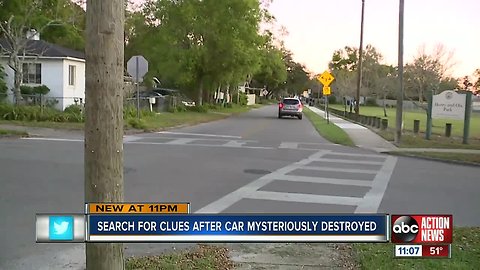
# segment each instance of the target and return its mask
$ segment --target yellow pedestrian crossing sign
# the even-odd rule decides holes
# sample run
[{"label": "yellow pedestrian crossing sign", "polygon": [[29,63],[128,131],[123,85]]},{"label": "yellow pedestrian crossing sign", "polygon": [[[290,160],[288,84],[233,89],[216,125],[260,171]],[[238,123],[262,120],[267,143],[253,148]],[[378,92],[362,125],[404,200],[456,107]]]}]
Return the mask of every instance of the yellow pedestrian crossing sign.
[{"label": "yellow pedestrian crossing sign", "polygon": [[324,86],[323,89],[323,95],[326,96],[331,94],[331,88],[328,86]]},{"label": "yellow pedestrian crossing sign", "polygon": [[330,85],[333,81],[335,79],[333,75],[330,72],[326,71],[325,70],[317,79],[325,86],[330,86]]}]

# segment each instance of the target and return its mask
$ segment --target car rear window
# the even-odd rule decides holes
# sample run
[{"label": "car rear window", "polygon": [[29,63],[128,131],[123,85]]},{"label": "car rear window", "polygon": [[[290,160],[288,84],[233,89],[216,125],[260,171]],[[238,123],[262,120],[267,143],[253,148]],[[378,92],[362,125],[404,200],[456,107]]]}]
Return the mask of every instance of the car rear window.
[{"label": "car rear window", "polygon": [[284,99],[282,103],[286,104],[287,105],[294,105],[299,104],[299,101],[295,99]]}]

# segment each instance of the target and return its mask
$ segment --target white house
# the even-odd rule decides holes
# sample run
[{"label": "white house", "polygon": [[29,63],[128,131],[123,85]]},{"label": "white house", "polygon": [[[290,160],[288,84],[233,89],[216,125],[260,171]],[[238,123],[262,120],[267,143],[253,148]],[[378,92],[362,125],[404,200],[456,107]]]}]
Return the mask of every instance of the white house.
[{"label": "white house", "polygon": [[[45,85],[51,90],[46,96],[50,100],[55,100],[59,102],[54,106],[58,109],[63,110],[70,105],[75,103],[79,104],[85,102],[85,57],[84,53],[73,50],[40,40],[38,34],[32,37],[28,40],[25,52],[25,56],[22,55],[23,63],[23,72],[22,85],[34,86]],[[4,70],[6,74],[6,82],[9,89],[13,89],[14,81],[14,72],[8,65],[8,56],[0,56],[0,64],[4,66]],[[5,40],[0,40],[0,46],[4,48],[4,52],[10,48]],[[13,91],[8,91],[10,101],[14,100]]]}]

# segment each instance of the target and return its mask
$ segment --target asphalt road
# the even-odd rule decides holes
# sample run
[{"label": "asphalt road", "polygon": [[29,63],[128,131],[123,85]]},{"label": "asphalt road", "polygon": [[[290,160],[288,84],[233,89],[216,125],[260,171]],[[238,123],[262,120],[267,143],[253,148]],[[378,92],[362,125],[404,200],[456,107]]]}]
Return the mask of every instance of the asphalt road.
[{"label": "asphalt road", "polygon": [[[319,136],[307,119],[277,119],[275,107],[269,106],[223,120],[160,133],[141,134],[125,137],[125,196],[127,201],[161,202],[166,201],[190,201],[193,212],[334,213],[353,213],[382,212],[398,214],[405,213],[446,213],[454,215],[454,225],[480,225],[480,195],[478,197],[480,168],[442,163],[404,157],[395,157],[329,143]],[[83,244],[35,244],[35,213],[83,213],[83,142],[81,136],[67,134],[62,138],[0,139],[0,269],[82,269],[84,262]],[[127,254],[155,253],[171,246],[155,244],[127,245]]]}]

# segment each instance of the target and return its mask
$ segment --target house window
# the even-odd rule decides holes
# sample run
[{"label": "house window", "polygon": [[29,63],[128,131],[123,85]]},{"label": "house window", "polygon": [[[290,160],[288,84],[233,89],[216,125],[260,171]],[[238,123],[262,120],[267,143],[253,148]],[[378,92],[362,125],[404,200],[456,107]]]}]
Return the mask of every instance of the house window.
[{"label": "house window", "polygon": [[69,65],[69,75],[68,79],[69,83],[70,86],[74,86],[75,84],[75,78],[76,70],[76,66],[72,65]]},{"label": "house window", "polygon": [[23,78],[22,83],[27,84],[41,84],[41,64],[39,63],[23,63],[22,68],[23,74]]}]

